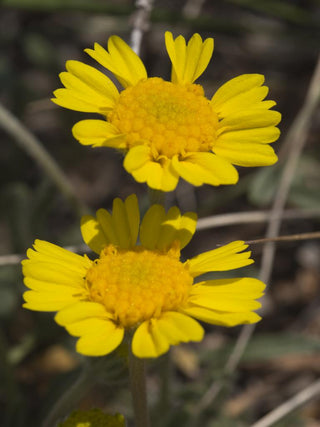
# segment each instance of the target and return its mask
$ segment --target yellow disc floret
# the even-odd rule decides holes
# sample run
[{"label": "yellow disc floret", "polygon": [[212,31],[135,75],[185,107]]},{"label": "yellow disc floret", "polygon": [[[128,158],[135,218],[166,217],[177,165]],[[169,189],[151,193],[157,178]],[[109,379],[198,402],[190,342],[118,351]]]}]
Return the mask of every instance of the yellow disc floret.
[{"label": "yellow disc floret", "polygon": [[150,78],[122,91],[113,111],[109,113],[108,120],[119,129],[120,133],[126,135],[128,148],[142,144],[148,144],[156,155],[171,158],[175,155],[182,155],[188,152],[210,151],[213,146],[218,122],[217,115],[212,109],[209,101],[205,98],[202,86],[195,84],[177,85],[159,78]]},{"label": "yellow disc floret", "polygon": [[91,300],[103,304],[118,324],[124,327],[132,327],[145,320],[160,316],[161,312],[175,310],[187,300],[193,280],[187,269],[179,260],[180,251],[173,249],[165,253],[156,250],[151,251],[139,246],[129,250],[120,249],[111,244],[102,251],[100,257],[88,271],[86,277],[86,283]]}]

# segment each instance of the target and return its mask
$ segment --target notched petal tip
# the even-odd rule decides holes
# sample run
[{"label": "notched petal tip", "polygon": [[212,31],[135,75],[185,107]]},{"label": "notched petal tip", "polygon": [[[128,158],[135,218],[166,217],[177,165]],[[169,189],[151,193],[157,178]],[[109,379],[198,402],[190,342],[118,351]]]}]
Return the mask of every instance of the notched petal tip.
[{"label": "notched petal tip", "polygon": [[175,83],[184,85],[189,83],[193,83],[204,71],[207,67],[213,52],[213,39],[210,38],[203,41],[200,35],[197,33],[192,36],[187,43],[184,37],[180,35],[174,39],[171,32],[165,32],[165,43],[168,54],[172,64],[172,82]]}]

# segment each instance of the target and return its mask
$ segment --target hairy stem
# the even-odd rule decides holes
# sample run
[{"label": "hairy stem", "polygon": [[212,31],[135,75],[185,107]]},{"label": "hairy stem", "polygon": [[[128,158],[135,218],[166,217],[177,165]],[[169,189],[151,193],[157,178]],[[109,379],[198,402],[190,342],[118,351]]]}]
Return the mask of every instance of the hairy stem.
[{"label": "hairy stem", "polygon": [[149,415],[148,411],[147,402],[146,387],[145,364],[145,360],[135,357],[132,353],[131,347],[129,349],[129,355],[128,359],[129,369],[130,385],[134,412],[135,424],[136,427],[150,427]]}]

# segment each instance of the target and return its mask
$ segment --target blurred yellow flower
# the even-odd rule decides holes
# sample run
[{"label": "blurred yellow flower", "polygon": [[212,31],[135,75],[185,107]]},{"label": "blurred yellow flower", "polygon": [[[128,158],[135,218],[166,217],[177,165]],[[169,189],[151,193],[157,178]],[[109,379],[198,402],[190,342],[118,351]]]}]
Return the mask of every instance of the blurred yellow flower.
[{"label": "blurred yellow flower", "polygon": [[194,318],[216,325],[232,326],[256,322],[261,319],[253,310],[260,308],[260,303],[255,300],[263,295],[264,283],[254,278],[238,278],[200,281],[194,284],[194,279],[208,272],[231,270],[254,263],[243,241],[236,241],[216,249],[201,254],[184,262],[180,261],[180,250],[186,246],[194,234],[196,226],[196,213],[181,214],[177,207],[171,207],[167,213],[161,205],[153,205],[146,213],[141,223],[136,195],[131,195],[123,202],[118,198],[114,200],[112,214],[103,209],[97,211],[96,217],[83,216],[81,227],[83,239],[100,257],[94,261],[85,256],[78,255],[45,241],[35,240],[34,248],[27,251],[28,259],[23,261],[24,284],[31,289],[24,293],[25,308],[41,311],[57,311],[55,322],[65,327],[70,334],[79,337],[76,350],[84,355],[99,356],[110,353],[122,342],[125,331],[133,331],[132,350],[134,355],[141,358],[158,356],[168,351],[169,347],[184,342],[202,340],[204,332],[202,327]]},{"label": "blurred yellow flower", "polygon": [[125,427],[125,421],[123,416],[119,414],[113,415],[107,414],[103,412],[99,409],[92,409],[85,411],[75,411],[62,423],[60,423],[58,427]]},{"label": "blurred yellow flower", "polygon": [[220,88],[210,100],[206,99],[202,85],[194,83],[207,67],[213,52],[213,39],[202,40],[199,34],[194,34],[187,44],[182,35],[174,39],[170,32],[165,33],[166,48],[172,64],[171,82],[155,77],[149,77],[141,60],[121,38],[113,36],[108,39],[108,52],[96,43],[93,49],[85,49],[88,54],[112,73],[124,88],[120,93],[112,81],[98,70],[81,62],[71,60],[66,63],[67,72],[62,72],[59,77],[65,87],[55,91],[53,101],[60,106],[74,110],[103,114],[104,120],[82,120],[73,127],[73,135],[82,144],[95,147],[104,146],[116,148],[125,152],[124,167],[139,182],[146,182],[150,188],[165,191],[174,191],[180,177],[196,186],[207,184],[216,186],[222,184],[235,184],[238,180],[238,173],[233,165],[246,166],[266,166],[277,162],[277,157],[269,144],[278,139],[280,131],[276,126],[281,118],[280,113],[269,109],[275,105],[275,101],[264,101],[269,89],[263,85],[265,76],[258,74],[243,74],[229,81]]}]

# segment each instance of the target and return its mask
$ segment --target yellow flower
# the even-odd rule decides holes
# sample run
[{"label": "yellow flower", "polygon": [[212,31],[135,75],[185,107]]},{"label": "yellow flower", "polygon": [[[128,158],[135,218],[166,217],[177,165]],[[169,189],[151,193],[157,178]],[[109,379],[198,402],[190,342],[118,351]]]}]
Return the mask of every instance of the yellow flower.
[{"label": "yellow flower", "polygon": [[103,412],[99,409],[92,409],[85,411],[75,411],[69,415],[69,417],[62,423],[60,423],[58,427],[125,427],[125,421],[123,416],[119,414],[113,415],[107,414]]},{"label": "yellow flower", "polygon": [[24,292],[25,308],[41,311],[57,311],[55,322],[65,327],[70,334],[79,337],[77,351],[86,355],[98,356],[110,353],[123,341],[125,331],[133,332],[132,351],[136,357],[156,357],[168,351],[170,346],[183,342],[202,340],[204,332],[202,327],[194,318],[216,325],[232,326],[256,322],[261,318],[253,310],[260,308],[260,303],[255,300],[263,295],[264,283],[254,278],[239,278],[199,281],[195,284],[194,279],[208,272],[231,270],[251,264],[250,252],[246,251],[247,246],[241,241],[236,241],[216,249],[201,254],[184,262],[180,261],[180,250],[187,245],[195,231],[197,216],[193,213],[180,214],[178,207],[171,207],[167,213],[161,205],[153,205],[146,213],[141,223],[136,195],[131,195],[123,202],[118,198],[114,200],[112,214],[103,209],[97,211],[96,217],[83,216],[81,227],[83,239],[100,257],[94,261],[85,256],[78,255],[45,241],[35,240],[34,249],[27,250],[28,259],[23,261],[24,284],[32,290]]},{"label": "yellow flower", "polygon": [[199,34],[194,34],[187,44],[182,35],[174,39],[170,32],[165,33],[166,48],[172,64],[171,82],[155,77],[149,77],[141,60],[122,39],[116,36],[108,38],[108,52],[96,43],[93,49],[85,49],[88,54],[112,73],[124,88],[120,93],[109,78],[94,68],[78,61],[66,61],[67,72],[60,73],[60,78],[65,87],[54,92],[56,104],[73,110],[103,114],[104,120],[82,120],[73,127],[73,135],[82,144],[95,147],[104,146],[116,148],[125,152],[124,167],[139,182],[146,182],[150,188],[165,191],[174,191],[180,177],[196,186],[207,184],[216,186],[222,184],[235,184],[238,180],[238,173],[233,165],[246,166],[264,166],[274,164],[278,158],[269,144],[278,139],[280,131],[276,126],[281,118],[280,113],[269,109],[275,105],[275,101],[264,101],[269,89],[263,85],[265,76],[258,74],[243,74],[229,81],[220,88],[210,100],[206,98],[202,86],[194,83],[207,67],[213,52],[213,39],[202,40]]}]

